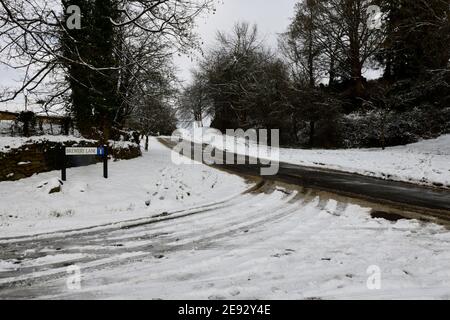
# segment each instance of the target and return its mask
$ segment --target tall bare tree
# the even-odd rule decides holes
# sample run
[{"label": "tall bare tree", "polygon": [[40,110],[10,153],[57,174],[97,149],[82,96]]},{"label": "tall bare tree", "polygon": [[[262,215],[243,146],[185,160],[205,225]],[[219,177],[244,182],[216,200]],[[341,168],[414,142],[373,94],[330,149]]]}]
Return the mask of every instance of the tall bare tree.
[{"label": "tall bare tree", "polygon": [[[150,57],[158,46],[151,45],[151,53],[141,48],[151,41],[157,43],[164,49],[170,44],[171,50],[158,51],[156,55],[169,54],[179,50],[187,51],[196,46],[196,38],[193,32],[194,20],[200,13],[211,8],[213,0],[105,0],[105,6],[108,2],[115,3],[103,14],[100,26],[114,30],[114,44],[112,52],[119,58],[111,65],[100,57],[96,60],[87,59],[81,47],[89,47],[89,43],[82,44],[66,23],[70,13],[64,12],[68,8],[69,2],[62,0],[31,1],[27,0],[0,0],[0,62],[16,69],[24,70],[24,80],[21,86],[10,90],[6,90],[0,94],[0,101],[10,101],[26,90],[32,92],[45,83],[52,73],[60,74],[62,69],[67,76],[66,88],[63,88],[47,99],[54,99],[69,90],[74,94],[73,89],[75,85],[81,87],[91,85],[84,79],[78,79],[71,70],[83,69],[94,75],[103,74],[113,74],[114,88],[118,88],[118,107],[113,107],[115,121],[123,113],[127,114],[127,103],[131,94],[140,90],[131,90],[130,84],[136,84],[135,72],[151,74],[151,69],[155,64],[148,64]],[[81,13],[81,35],[91,21],[82,21],[86,17],[93,17],[87,12]],[[81,6],[85,5],[86,10],[93,8],[92,1],[77,0]],[[103,35],[97,29],[97,37]],[[130,44],[134,45],[132,49],[128,48]]]},{"label": "tall bare tree", "polygon": [[204,75],[197,71],[193,71],[193,79],[192,83],[186,86],[183,90],[179,99],[177,112],[181,120],[189,122],[195,121],[200,126],[204,126],[204,118],[212,116],[212,102],[208,93],[207,80]]},{"label": "tall bare tree", "polygon": [[366,0],[324,0],[319,2],[319,14],[316,20],[320,31],[320,36],[316,38],[326,50],[324,52],[335,65],[335,70],[340,74],[342,78],[350,80],[352,84],[352,95],[355,97],[362,97],[365,93],[365,80],[363,76],[363,69],[379,50],[384,39],[384,32],[382,24],[374,26],[373,21],[373,14],[371,10],[374,1]]}]

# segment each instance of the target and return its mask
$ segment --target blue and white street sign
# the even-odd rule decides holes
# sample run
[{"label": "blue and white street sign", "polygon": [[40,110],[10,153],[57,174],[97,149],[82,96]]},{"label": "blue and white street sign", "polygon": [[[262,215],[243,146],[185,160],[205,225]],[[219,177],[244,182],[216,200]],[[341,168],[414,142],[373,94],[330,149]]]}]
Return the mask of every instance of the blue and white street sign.
[{"label": "blue and white street sign", "polygon": [[66,168],[67,164],[66,159],[67,156],[99,156],[103,158],[103,174],[104,178],[108,178],[108,146],[103,146],[101,147],[64,147],[61,157],[61,172],[62,180],[66,182]]},{"label": "blue and white street sign", "polygon": [[97,155],[99,156],[103,156],[105,154],[105,150],[104,147],[98,147],[97,150]]}]

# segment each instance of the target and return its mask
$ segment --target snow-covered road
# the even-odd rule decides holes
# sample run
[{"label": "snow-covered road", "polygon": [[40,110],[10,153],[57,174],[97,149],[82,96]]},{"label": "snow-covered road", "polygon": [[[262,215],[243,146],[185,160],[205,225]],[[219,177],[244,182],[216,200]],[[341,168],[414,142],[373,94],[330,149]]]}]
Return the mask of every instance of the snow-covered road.
[{"label": "snow-covered road", "polygon": [[221,135],[217,130],[209,128],[196,128],[193,133],[187,130],[181,131],[185,139],[199,143],[205,143],[213,146],[220,150],[225,150],[242,155],[248,155],[257,158],[269,159],[276,162],[282,162],[314,168],[340,171],[389,180],[399,181],[442,188],[450,189],[450,135],[443,135],[436,139],[426,140],[409,145],[386,148],[386,150],[376,149],[360,149],[336,150],[277,148],[269,148],[263,144],[258,143],[241,138],[232,138]]},{"label": "snow-covered road", "polygon": [[[245,299],[424,298],[450,299],[450,232],[442,226],[411,220],[397,220],[373,219],[374,212],[390,212],[391,208],[386,208],[332,194],[270,182],[255,185],[250,192],[234,190],[224,195],[223,200],[205,205],[194,205],[153,216],[138,217],[126,223],[117,223],[98,228],[16,239],[0,240],[0,298],[75,298],[210,299]],[[79,290],[66,286],[70,275],[67,266],[79,266],[81,273],[81,286]],[[370,276],[367,271],[380,269],[381,290],[370,290],[366,284]],[[169,154],[168,150],[160,148],[158,152]]]}]

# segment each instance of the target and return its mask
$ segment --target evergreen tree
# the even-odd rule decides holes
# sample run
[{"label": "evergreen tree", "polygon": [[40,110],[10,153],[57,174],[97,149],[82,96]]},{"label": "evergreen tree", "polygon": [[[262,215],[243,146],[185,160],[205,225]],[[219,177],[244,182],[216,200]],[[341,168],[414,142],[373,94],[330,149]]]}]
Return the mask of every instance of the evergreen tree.
[{"label": "evergreen tree", "polygon": [[409,77],[415,77],[424,73],[428,70],[434,70],[447,68],[450,57],[450,0],[383,0],[379,2],[382,9],[386,14],[386,39],[378,59],[386,66],[385,77],[391,79],[403,79]]},{"label": "evergreen tree", "polygon": [[62,42],[63,54],[66,61],[68,78],[72,93],[71,99],[72,110],[78,128],[83,135],[89,137],[96,137],[106,139],[110,138],[110,131],[117,111],[120,106],[120,100],[117,89],[118,73],[118,60],[115,49],[118,29],[114,27],[110,19],[118,19],[118,2],[114,0],[62,0],[65,8],[70,5],[76,5],[80,7],[82,14],[81,29],[69,29],[65,26],[62,35]]}]

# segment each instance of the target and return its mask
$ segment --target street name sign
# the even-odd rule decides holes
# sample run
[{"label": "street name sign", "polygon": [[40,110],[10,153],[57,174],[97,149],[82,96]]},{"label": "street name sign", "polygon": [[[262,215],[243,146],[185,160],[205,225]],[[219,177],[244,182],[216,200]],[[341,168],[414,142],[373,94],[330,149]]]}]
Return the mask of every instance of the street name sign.
[{"label": "street name sign", "polygon": [[90,155],[104,156],[104,147],[97,147],[99,148],[93,147],[66,147],[65,150],[65,155],[68,156]]},{"label": "street name sign", "polygon": [[61,167],[61,173],[62,181],[66,181],[67,175],[66,169],[67,165],[66,157],[71,156],[99,156],[103,158],[103,175],[106,180],[108,177],[108,148],[105,144],[105,146],[95,147],[64,147],[63,149]]}]

